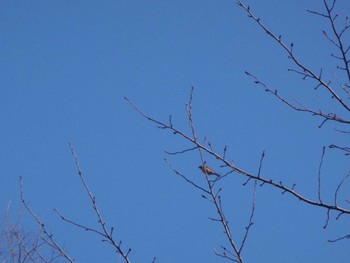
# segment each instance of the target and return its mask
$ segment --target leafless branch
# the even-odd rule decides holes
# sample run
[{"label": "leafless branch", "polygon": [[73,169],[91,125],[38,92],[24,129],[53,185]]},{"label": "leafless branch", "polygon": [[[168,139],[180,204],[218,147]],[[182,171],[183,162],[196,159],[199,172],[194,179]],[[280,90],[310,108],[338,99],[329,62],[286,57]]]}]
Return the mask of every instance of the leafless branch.
[{"label": "leafless branch", "polygon": [[326,216],[326,221],[324,226],[323,227],[325,230],[327,228],[329,221],[330,215],[330,211],[328,208]]},{"label": "leafless branch", "polygon": [[221,161],[223,165],[231,169],[232,172],[238,173],[246,177],[260,182],[260,185],[266,184],[290,194],[294,197],[301,201],[310,205],[344,213],[346,214],[350,214],[350,210],[342,207],[313,200],[305,197],[299,193],[294,190],[294,186],[290,188],[281,184],[280,182],[276,182],[270,179],[265,178],[254,174],[244,170],[233,164],[226,159],[225,159],[217,153],[211,150],[199,142],[196,137],[191,136],[181,131],[174,126],[171,127],[166,124],[154,119],[150,117],[144,113],[133,104],[130,99],[126,99],[134,109],[144,117],[152,122],[162,126],[169,130],[174,134],[178,135],[182,137],[193,144],[197,147],[199,151],[203,151],[212,156],[216,158],[216,160]]},{"label": "leafless branch", "polygon": [[173,155],[182,154],[187,152],[192,151],[197,149],[197,147],[194,147],[180,151],[176,151],[174,152],[164,151],[164,152],[169,155]]},{"label": "leafless branch", "polygon": [[[324,5],[326,9],[327,13],[326,17],[328,18],[332,28],[332,31],[336,39],[335,45],[337,46],[339,51],[340,51],[342,60],[343,60],[344,65],[343,67],[339,67],[337,68],[341,68],[346,72],[348,80],[348,83],[350,83],[350,75],[349,60],[346,55],[347,52],[345,47],[343,43],[342,36],[345,31],[349,29],[349,25],[347,23],[347,19],[346,17],[346,22],[344,27],[342,31],[338,33],[338,31],[335,24],[335,18],[332,14],[333,9],[336,1],[332,1],[334,2],[330,8],[326,0],[324,0]],[[335,41],[331,41],[334,42],[335,42]]]},{"label": "leafless branch", "polygon": [[350,155],[350,147],[341,147],[333,144],[329,146],[330,149],[334,149],[333,148],[341,150],[345,152],[345,155]]},{"label": "leafless branch", "polygon": [[232,254],[227,250],[225,249],[227,248],[222,247],[223,251],[224,252],[217,252],[214,248],[214,251],[215,255],[216,255],[223,258],[233,262],[239,262],[234,255],[230,255]]},{"label": "leafless branch", "polygon": [[48,239],[49,244],[53,246],[60,254],[60,255],[66,259],[70,262],[73,263],[75,262],[74,259],[70,258],[69,256],[53,238],[53,234],[49,233],[45,226],[44,222],[37,216],[27,203],[24,197],[23,190],[23,180],[21,176],[20,178],[20,197],[23,204],[27,210],[35,220],[40,227],[43,233]]},{"label": "leafless branch", "polygon": [[[294,44],[293,43],[289,46],[284,42],[283,42],[281,37],[279,37],[270,30],[262,23],[261,19],[255,16],[252,12],[250,8],[244,4],[242,0],[237,0],[237,4],[244,9],[247,14],[249,18],[253,19],[260,27],[263,31],[269,35],[272,39],[278,43],[281,47],[288,55],[288,56],[294,63],[297,66],[298,70],[292,70],[299,73],[305,78],[310,78],[316,81],[318,86],[323,86],[331,95],[331,97],[336,99],[342,107],[348,111],[350,111],[350,107],[343,100],[323,78],[319,75],[318,75],[311,70],[310,67],[306,66],[302,63],[301,63],[299,58],[294,54],[293,49]],[[347,61],[346,57],[344,61]],[[350,80],[350,74],[349,77]],[[334,23],[334,18],[333,21]],[[347,69],[348,71],[348,66]]]},{"label": "leafless branch", "polygon": [[325,146],[323,146],[321,158],[318,171],[318,199],[320,203],[322,203],[321,196],[321,171],[323,163],[325,152]]},{"label": "leafless branch", "polygon": [[328,240],[328,242],[337,242],[341,240],[348,239],[350,239],[350,235],[345,235],[345,236],[332,240]]},{"label": "leafless branch", "polygon": [[[255,211],[256,203],[256,191],[257,181],[254,182],[253,193],[252,208],[249,220],[249,222],[246,228],[245,234],[243,240],[239,249],[240,254],[241,253],[244,246],[250,230],[254,223],[253,224],[253,219]],[[260,168],[259,169],[260,171]]]},{"label": "leafless branch", "polygon": [[[339,123],[350,124],[350,121],[345,119],[338,116],[334,113],[328,112],[330,113],[324,113],[320,110],[318,111],[307,108],[305,106],[299,107],[290,102],[281,96],[279,94],[277,90],[273,90],[264,83],[259,80],[256,76],[246,71],[245,70],[245,74],[253,78],[254,79],[254,83],[263,87],[265,91],[271,94],[284,104],[296,111],[309,113],[314,116],[318,116],[324,118],[325,122],[327,120],[339,122]],[[322,125],[318,126],[321,127]]]},{"label": "leafless branch", "polygon": [[265,156],[265,149],[262,153],[259,165],[258,173],[257,176],[260,177],[262,168],[263,161]]},{"label": "leafless branch", "polygon": [[54,210],[59,216],[62,220],[66,222],[75,226],[76,227],[83,229],[85,231],[90,231],[95,233],[103,237],[103,238],[107,238],[105,234],[91,227],[85,226],[70,219],[69,219],[65,216],[57,209],[55,208]]},{"label": "leafless branch", "polygon": [[80,228],[94,232],[106,238],[107,239],[103,241],[106,241],[116,248],[116,252],[120,254],[126,263],[131,263],[130,259],[129,258],[129,254],[131,251],[130,247],[127,252],[124,252],[122,248],[121,247],[121,241],[118,243],[115,241],[112,235],[113,232],[108,230],[100,212],[97,205],[95,196],[93,194],[89,188],[86,181],[82,171],[80,165],[78,158],[71,143],[69,143],[70,149],[75,161],[76,166],[78,174],[87,193],[93,206],[93,208],[98,219],[98,222],[102,229],[102,231],[97,230],[90,228],[84,226],[67,219],[60,214],[61,218],[65,221],[70,223]]},{"label": "leafless branch", "polygon": [[[205,172],[205,177],[208,187],[210,194],[211,200],[216,209],[218,215],[225,234],[234,252],[234,254],[237,258],[237,262],[243,263],[243,259],[234,240],[233,239],[230,228],[226,219],[225,220],[225,215],[222,207],[221,196],[216,194],[214,188],[215,181],[212,182],[209,175]],[[196,146],[200,145],[198,141],[197,136],[195,130],[193,118],[192,113],[192,104],[194,88],[192,87],[190,94],[189,101],[186,107],[186,111],[189,124],[191,130],[191,134],[190,141],[194,143]],[[205,166],[205,162],[202,150],[202,147],[198,147],[198,151],[202,165]]]},{"label": "leafless branch", "polygon": [[187,182],[194,186],[196,188],[202,191],[207,194],[210,194],[210,192],[202,187],[198,185],[191,180],[189,179],[173,167],[169,161],[165,158],[164,159],[165,161],[168,165],[174,172],[175,173],[180,176]]},{"label": "leafless branch", "polygon": [[341,187],[347,178],[349,178],[350,174],[350,171],[341,181],[338,185],[336,189],[334,198],[334,202],[337,207],[338,204],[337,202],[338,198],[338,194]]}]

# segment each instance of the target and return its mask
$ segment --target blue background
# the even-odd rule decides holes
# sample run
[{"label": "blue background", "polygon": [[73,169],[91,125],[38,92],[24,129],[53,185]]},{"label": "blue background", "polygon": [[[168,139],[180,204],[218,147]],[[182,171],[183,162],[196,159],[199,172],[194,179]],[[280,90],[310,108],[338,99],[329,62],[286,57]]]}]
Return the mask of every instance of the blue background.
[{"label": "blue background", "polygon": [[[24,193],[31,206],[44,220],[57,239],[77,262],[113,262],[120,257],[97,236],[80,230],[61,221],[52,209],[57,208],[68,217],[86,225],[98,227],[97,220],[82,186],[68,144],[72,142],[89,185],[96,196],[102,215],[109,226],[114,226],[116,240],[123,240],[123,248],[132,247],[131,258],[132,262],[151,262],[155,255],[158,262],[223,262],[212,251],[228,245],[220,225],[207,219],[215,216],[215,209],[200,197],[201,193],[176,176],[163,160],[164,150],[175,151],[191,147],[184,139],[156,127],[139,116],[122,97],[127,96],[146,113],[166,122],[172,113],[174,126],[190,133],[185,110],[191,87],[195,87],[193,103],[194,122],[201,142],[206,137],[220,154],[228,144],[228,158],[247,171],[256,173],[262,151],[267,150],[262,176],[283,182],[287,185],[297,184],[296,190],[311,199],[317,199],[317,175],[322,147],[332,144],[346,146],[348,135],[337,132],[333,128],[346,129],[343,125],[328,122],[319,130],[321,119],[293,111],[266,93],[244,74],[245,69],[252,72],[290,100],[294,98],[313,109],[331,111],[347,116],[324,89],[313,90],[315,83],[287,71],[293,64],[275,43],[267,37],[233,0],[215,1],[209,0],[177,1],[143,0],[117,1],[1,1],[0,16],[0,123],[0,200],[2,214],[9,208],[15,220],[19,208],[19,175],[24,177]],[[326,241],[349,233],[349,216],[342,216],[337,222],[333,213],[328,227],[325,231],[326,210],[307,205],[269,186],[258,187],[256,215],[243,255],[245,262],[349,262],[349,241],[331,243]],[[296,55],[316,73],[323,67],[325,79],[334,78],[335,72],[342,81],[344,77],[335,69],[336,61],[329,56],[336,51],[321,32],[330,28],[326,20],[308,13],[306,9],[323,10],[322,1],[270,1],[246,1],[269,28],[288,43],[293,42]],[[243,187],[244,177],[234,174],[223,183],[224,206],[236,243],[241,241],[250,214],[253,184]],[[337,184],[348,172],[348,160],[341,151],[326,151],[322,175],[322,198],[332,205]],[[200,160],[198,154],[194,152],[168,158],[175,167],[200,185],[206,184],[198,167]],[[350,5],[347,0],[338,1],[336,10],[341,16],[338,21],[342,25]],[[225,172],[215,160],[206,155],[208,164],[220,173]],[[340,193],[340,204],[346,206],[344,199],[349,188],[349,181]],[[24,223],[29,229],[37,227],[27,215]]]}]

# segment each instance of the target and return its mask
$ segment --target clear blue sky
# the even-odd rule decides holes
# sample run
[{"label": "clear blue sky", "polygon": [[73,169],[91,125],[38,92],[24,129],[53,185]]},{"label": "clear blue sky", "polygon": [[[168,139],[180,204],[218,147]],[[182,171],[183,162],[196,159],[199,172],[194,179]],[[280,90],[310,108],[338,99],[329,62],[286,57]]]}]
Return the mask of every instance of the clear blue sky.
[{"label": "clear blue sky", "polygon": [[[182,150],[189,146],[184,140],[157,128],[138,116],[122,98],[127,95],[145,112],[165,121],[172,113],[174,125],[189,132],[184,108],[192,85],[196,88],[193,101],[194,119],[200,139],[207,137],[219,152],[228,144],[229,158],[246,170],[256,173],[261,152],[267,150],[262,176],[291,184],[297,183],[297,190],[313,199],[317,197],[317,172],[322,146],[334,143],[346,145],[348,137],[333,130],[340,125],[328,124],[318,130],[319,119],[291,111],[261,90],[244,73],[245,69],[252,72],[288,98],[294,97],[312,107],[338,111],[325,91],[313,89],[314,84],[287,72],[290,62],[277,46],[246,15],[232,0],[217,1],[209,0],[178,1],[144,0],[117,1],[1,1],[0,7],[0,124],[0,202],[3,215],[11,199],[11,210],[14,215],[19,207],[19,176],[23,176],[25,194],[33,209],[45,220],[48,227],[77,262],[114,262],[118,256],[96,236],[79,230],[61,221],[51,210],[57,208],[71,219],[96,227],[96,219],[78,176],[68,145],[70,140],[78,155],[87,180],[95,195],[105,220],[116,229],[115,236],[132,249],[131,258],[133,262],[151,262],[155,255],[159,262],[222,262],[213,254],[213,249],[227,244],[220,225],[207,220],[216,213],[196,190],[174,175],[164,161],[164,150]],[[268,186],[258,188],[255,223],[243,254],[248,263],[269,262],[348,262],[350,255],[349,240],[330,245],[326,240],[350,233],[349,216],[335,222],[333,213],[329,227],[325,230],[326,211],[308,206]],[[306,9],[322,10],[322,1],[253,1],[247,1],[253,10],[277,35],[281,34],[287,43],[294,42],[296,54],[316,72],[322,66],[330,77],[336,65],[329,55],[333,50],[322,34],[327,25],[325,20],[307,13]],[[251,186],[243,187],[244,178],[236,174],[225,182],[223,194],[224,202],[235,240],[241,240],[244,228],[248,221],[251,201]],[[348,171],[348,159],[338,152],[327,152],[323,172],[324,199],[331,203],[337,183]],[[171,158],[173,165],[199,184],[205,184],[198,168],[199,156],[193,153]],[[350,9],[348,0],[338,0],[339,13],[344,16]],[[208,163],[220,172],[219,163],[209,158]],[[349,182],[343,188],[342,197],[349,189]]]}]

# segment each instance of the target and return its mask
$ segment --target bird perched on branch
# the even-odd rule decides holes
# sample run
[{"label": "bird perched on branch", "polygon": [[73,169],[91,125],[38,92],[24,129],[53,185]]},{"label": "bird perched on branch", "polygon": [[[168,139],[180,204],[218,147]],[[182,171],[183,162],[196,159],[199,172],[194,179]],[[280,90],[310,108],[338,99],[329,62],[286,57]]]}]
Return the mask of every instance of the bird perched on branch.
[{"label": "bird perched on branch", "polygon": [[201,169],[204,174],[209,175],[214,175],[218,177],[221,175],[218,174],[212,169],[205,164],[204,165],[200,165],[199,168],[200,169]]}]

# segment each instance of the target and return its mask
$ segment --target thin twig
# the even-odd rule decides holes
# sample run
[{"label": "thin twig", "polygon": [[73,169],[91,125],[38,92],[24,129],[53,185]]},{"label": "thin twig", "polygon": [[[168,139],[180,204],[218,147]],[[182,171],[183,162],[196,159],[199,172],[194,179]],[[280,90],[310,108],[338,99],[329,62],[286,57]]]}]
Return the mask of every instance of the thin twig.
[{"label": "thin twig", "polygon": [[253,224],[253,219],[255,211],[256,205],[256,190],[257,182],[255,179],[253,190],[253,194],[252,207],[250,216],[248,226],[246,228],[245,234],[240,247],[239,249],[239,253],[241,253],[246,241],[250,230],[254,223]]},{"label": "thin twig", "polygon": [[164,151],[164,152],[169,155],[175,155],[182,154],[187,152],[192,151],[197,149],[197,147],[194,147],[180,151],[176,151],[174,152]]},{"label": "thin twig", "polygon": [[338,185],[336,189],[334,198],[334,202],[336,206],[338,205],[337,202],[338,197],[338,193],[341,187],[347,178],[349,178],[350,174],[350,171],[341,181]]},{"label": "thin twig", "polygon": [[323,227],[325,230],[327,228],[329,221],[330,215],[330,211],[328,208],[326,216],[326,221],[324,226]]},{"label": "thin twig", "polygon": [[345,236],[332,240],[328,240],[328,242],[337,242],[341,240],[348,239],[350,239],[350,235],[345,235]]},{"label": "thin twig", "polygon": [[263,161],[265,156],[265,150],[263,150],[260,161],[259,166],[258,172],[257,176],[260,177],[262,168]]},{"label": "thin twig", "polygon": [[198,185],[191,180],[189,179],[173,167],[169,161],[167,160],[169,159],[164,158],[164,160],[173,171],[178,175],[184,179],[184,180],[192,185],[198,189],[206,193],[206,194],[210,194],[210,192],[202,187]]},{"label": "thin twig", "polygon": [[322,203],[321,196],[321,171],[323,163],[325,152],[325,146],[323,146],[321,158],[318,170],[318,199],[320,203]]},{"label": "thin twig", "polygon": [[328,147],[331,149],[333,148],[341,150],[345,152],[345,155],[349,155],[350,153],[350,147],[341,147],[333,144]]}]

